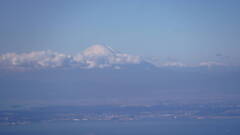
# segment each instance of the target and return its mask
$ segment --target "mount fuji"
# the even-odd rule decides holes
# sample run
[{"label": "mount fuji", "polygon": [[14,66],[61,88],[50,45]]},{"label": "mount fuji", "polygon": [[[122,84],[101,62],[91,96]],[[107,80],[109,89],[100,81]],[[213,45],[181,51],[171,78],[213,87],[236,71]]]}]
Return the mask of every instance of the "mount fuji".
[{"label": "mount fuji", "polygon": [[152,67],[153,65],[149,63],[144,60],[140,56],[136,56],[124,53],[122,53],[113,49],[110,47],[103,45],[94,45],[88,48],[78,55],[74,57],[76,61],[84,61],[86,69],[87,68],[102,68],[111,67],[115,69],[119,69],[125,67],[135,66],[148,67]]}]

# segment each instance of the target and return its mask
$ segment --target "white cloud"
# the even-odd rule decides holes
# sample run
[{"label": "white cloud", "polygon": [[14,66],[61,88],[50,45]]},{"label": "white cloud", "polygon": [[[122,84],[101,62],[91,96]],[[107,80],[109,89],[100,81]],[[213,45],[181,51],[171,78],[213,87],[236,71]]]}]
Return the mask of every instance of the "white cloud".
[{"label": "white cloud", "polygon": [[55,52],[51,51],[34,51],[34,52],[18,54],[14,53],[9,53],[0,55],[0,64],[1,68],[19,70],[19,69],[23,70],[34,69],[55,68],[69,68],[73,67],[84,68],[97,68],[114,67],[115,65],[128,64],[139,64],[141,61],[140,57],[122,53],[117,52],[112,49],[108,47],[99,45],[95,45],[76,55],[69,55]]},{"label": "white cloud", "polygon": [[54,52],[50,51],[34,51],[34,52],[18,54],[14,53],[10,53],[4,54],[0,56],[0,63],[1,67],[10,68],[20,68],[31,69],[36,68],[34,69],[49,68],[54,68],[66,66],[70,65],[73,61],[72,60],[72,56]]},{"label": "white cloud", "polygon": [[203,62],[199,63],[199,66],[205,66],[209,67],[216,66],[226,66],[226,64],[214,61],[206,61],[208,62]]},{"label": "white cloud", "polygon": [[167,62],[162,64],[161,65],[161,66],[165,66],[170,67],[168,66],[175,67],[184,67],[189,66],[185,64],[180,62]]},{"label": "white cloud", "polygon": [[188,64],[180,62],[167,62],[159,63],[158,62],[157,67],[210,67],[223,66],[227,66],[227,64],[213,61],[205,61],[207,62],[202,62],[195,64]]},{"label": "white cloud", "polygon": [[150,58],[149,57],[148,62],[151,63],[157,67],[210,67],[223,66],[227,66],[230,64],[222,63],[224,62],[210,61],[205,61],[197,63],[193,64],[195,63],[184,63],[180,61],[165,61],[158,58],[152,57],[154,58]]},{"label": "white cloud", "polygon": [[118,69],[122,68],[118,65],[129,64],[139,64],[143,62],[151,63],[157,67],[196,67],[203,66],[207,67],[220,66],[226,66],[226,64],[218,62],[213,61],[209,61],[203,62],[196,64],[187,64],[177,61],[173,61],[163,62],[158,59],[154,59],[144,60],[140,57],[118,52],[109,47],[100,45],[95,45],[88,48],[84,51],[80,53],[75,55],[71,55],[49,51],[36,51],[28,53],[23,53],[19,54],[13,53],[8,53],[0,55],[0,68],[2,69],[19,70],[17,71],[37,69],[60,68],[82,68],[86,69],[91,68],[102,68],[111,67],[114,69]]}]

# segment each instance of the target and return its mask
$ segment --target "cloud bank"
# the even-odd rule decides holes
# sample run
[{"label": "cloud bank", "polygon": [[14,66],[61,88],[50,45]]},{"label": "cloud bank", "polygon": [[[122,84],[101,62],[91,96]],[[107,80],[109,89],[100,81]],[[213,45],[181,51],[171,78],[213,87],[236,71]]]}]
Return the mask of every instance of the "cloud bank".
[{"label": "cloud bank", "polygon": [[227,66],[226,64],[214,61],[208,61],[199,63],[194,65],[186,64],[181,62],[175,61],[160,62],[159,60],[148,60],[141,58],[142,57],[119,52],[107,46],[101,45],[93,45],[82,52],[74,55],[70,54],[66,54],[50,51],[33,51],[33,52],[17,54],[18,53],[8,53],[0,55],[0,69],[12,70],[17,71],[22,71],[38,69],[42,69],[65,68],[78,68],[83,69],[100,68],[104,68],[109,67],[107,68],[121,69],[121,65],[144,64],[149,64],[156,67],[195,67],[206,67]]},{"label": "cloud bank", "polygon": [[115,65],[132,64],[139,64],[143,61],[142,60],[139,56],[135,56],[115,51],[109,47],[100,45],[94,45],[81,53],[74,55],[59,53],[51,51],[36,51],[28,53],[23,53],[19,54],[13,53],[8,53],[0,55],[0,65],[2,69],[23,70],[39,69],[54,68],[82,68],[86,69],[93,68],[118,67]]}]

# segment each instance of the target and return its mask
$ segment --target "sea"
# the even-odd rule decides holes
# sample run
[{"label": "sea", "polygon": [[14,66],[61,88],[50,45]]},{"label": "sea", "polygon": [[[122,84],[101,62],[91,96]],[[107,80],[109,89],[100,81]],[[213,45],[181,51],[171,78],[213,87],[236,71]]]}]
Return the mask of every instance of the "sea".
[{"label": "sea", "polygon": [[77,122],[69,121],[47,122],[43,122],[33,123],[25,125],[0,125],[0,135],[240,135],[240,119],[227,119],[208,120],[204,119],[202,120],[157,120],[135,121],[75,121]]}]

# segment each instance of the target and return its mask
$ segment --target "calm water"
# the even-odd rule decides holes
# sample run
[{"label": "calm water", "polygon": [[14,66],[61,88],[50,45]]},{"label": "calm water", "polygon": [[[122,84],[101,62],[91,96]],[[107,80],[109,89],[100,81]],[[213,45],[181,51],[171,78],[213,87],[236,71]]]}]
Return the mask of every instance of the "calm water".
[{"label": "calm water", "polygon": [[162,121],[103,121],[92,121],[70,122],[63,122],[41,123],[37,123],[29,125],[13,126],[0,126],[0,135],[240,135],[240,120],[164,120]]}]

